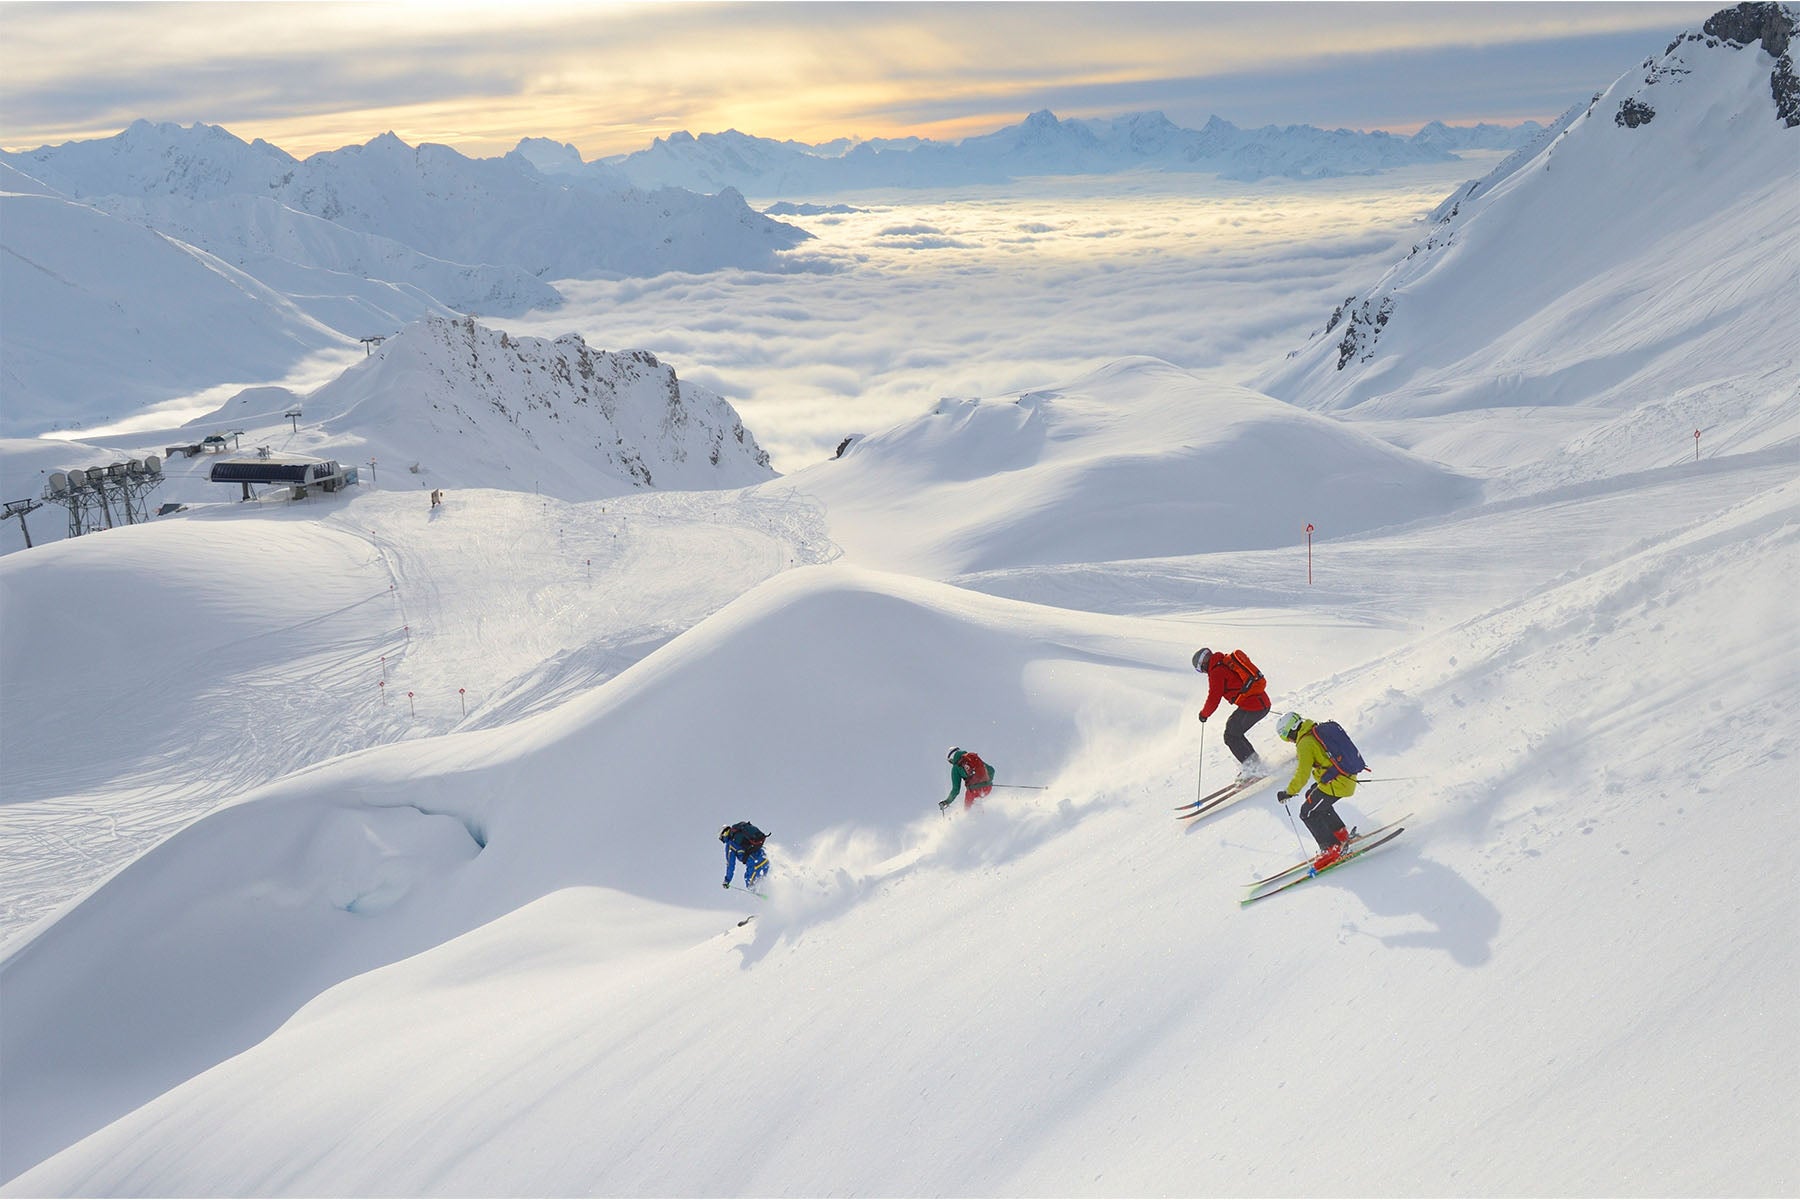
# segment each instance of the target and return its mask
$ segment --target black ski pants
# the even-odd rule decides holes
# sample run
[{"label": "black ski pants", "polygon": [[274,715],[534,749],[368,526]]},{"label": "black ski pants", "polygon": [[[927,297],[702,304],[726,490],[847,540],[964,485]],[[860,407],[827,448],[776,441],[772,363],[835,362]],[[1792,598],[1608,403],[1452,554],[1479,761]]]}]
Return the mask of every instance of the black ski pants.
[{"label": "black ski pants", "polygon": [[1329,848],[1337,842],[1336,833],[1346,828],[1345,824],[1335,811],[1334,805],[1339,798],[1324,794],[1316,785],[1308,789],[1305,801],[1300,810],[1300,816],[1322,851]]},{"label": "black ski pants", "polygon": [[1226,724],[1224,735],[1224,743],[1240,764],[1256,753],[1245,735],[1253,726],[1268,715],[1269,709],[1253,711],[1235,707]]}]

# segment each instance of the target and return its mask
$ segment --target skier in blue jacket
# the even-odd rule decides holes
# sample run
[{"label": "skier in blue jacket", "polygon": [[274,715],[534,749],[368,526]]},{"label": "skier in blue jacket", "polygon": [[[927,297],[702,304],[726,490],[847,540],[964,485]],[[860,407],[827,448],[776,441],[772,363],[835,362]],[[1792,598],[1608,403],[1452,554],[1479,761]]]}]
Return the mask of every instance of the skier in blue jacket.
[{"label": "skier in blue jacket", "polygon": [[763,848],[767,835],[751,823],[742,821],[721,828],[719,839],[725,846],[726,858],[726,875],[722,885],[729,889],[740,861],[744,866],[744,886],[749,891],[769,872],[769,865]]}]

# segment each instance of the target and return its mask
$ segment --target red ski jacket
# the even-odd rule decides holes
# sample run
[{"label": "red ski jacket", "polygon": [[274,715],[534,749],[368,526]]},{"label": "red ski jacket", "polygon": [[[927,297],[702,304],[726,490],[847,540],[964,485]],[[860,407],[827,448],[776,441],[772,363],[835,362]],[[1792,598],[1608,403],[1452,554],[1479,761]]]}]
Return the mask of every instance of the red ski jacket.
[{"label": "red ski jacket", "polygon": [[1239,708],[1253,712],[1267,712],[1271,706],[1264,682],[1259,678],[1247,693],[1239,694],[1246,682],[1239,668],[1226,654],[1215,653],[1210,660],[1206,673],[1208,680],[1208,697],[1200,713],[1202,719],[1210,717],[1223,699],[1228,699]]}]

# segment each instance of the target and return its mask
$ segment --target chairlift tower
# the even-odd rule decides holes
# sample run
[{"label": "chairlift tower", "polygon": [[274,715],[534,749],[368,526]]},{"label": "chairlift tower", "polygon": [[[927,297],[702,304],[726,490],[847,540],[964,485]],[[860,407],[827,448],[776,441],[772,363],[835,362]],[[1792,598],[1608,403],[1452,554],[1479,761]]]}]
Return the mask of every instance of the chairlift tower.
[{"label": "chairlift tower", "polygon": [[163,482],[160,459],[152,455],[144,459],[132,459],[125,463],[114,464],[108,468],[108,481],[121,502],[127,524],[146,523],[150,520],[147,496]]},{"label": "chairlift tower", "polygon": [[151,455],[141,460],[136,459],[98,467],[50,472],[43,495],[44,500],[67,508],[69,515],[69,534],[70,538],[115,527],[119,522],[114,512],[116,502],[119,517],[127,524],[145,523],[149,520],[146,496],[163,482],[160,457]]},{"label": "chairlift tower", "polygon": [[18,518],[26,549],[33,547],[25,516],[43,506],[41,501],[28,498],[15,501],[5,502],[3,519]]}]

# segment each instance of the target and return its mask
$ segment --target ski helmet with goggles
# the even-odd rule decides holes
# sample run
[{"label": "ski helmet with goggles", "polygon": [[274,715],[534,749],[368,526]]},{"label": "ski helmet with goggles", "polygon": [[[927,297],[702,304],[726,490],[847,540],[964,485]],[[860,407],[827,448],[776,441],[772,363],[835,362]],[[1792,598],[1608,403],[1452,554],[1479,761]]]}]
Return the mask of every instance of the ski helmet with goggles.
[{"label": "ski helmet with goggles", "polygon": [[1296,712],[1287,712],[1279,720],[1277,726],[1277,734],[1284,740],[1293,741],[1304,719]]},{"label": "ski helmet with goggles", "polygon": [[719,840],[724,841],[728,839],[731,833],[732,827],[728,825],[721,828],[719,835]]},{"label": "ski helmet with goggles", "polygon": [[952,747],[948,752],[946,761],[953,764],[962,756],[963,752],[960,747]]},{"label": "ski helmet with goggles", "polygon": [[1192,661],[1195,671],[1204,673],[1208,668],[1212,652],[1209,648],[1202,648],[1194,654]]}]

